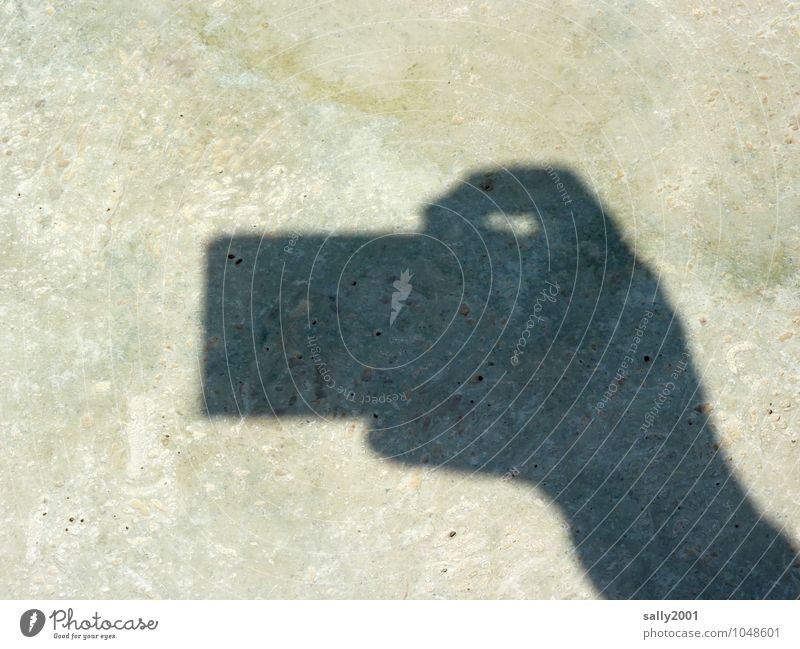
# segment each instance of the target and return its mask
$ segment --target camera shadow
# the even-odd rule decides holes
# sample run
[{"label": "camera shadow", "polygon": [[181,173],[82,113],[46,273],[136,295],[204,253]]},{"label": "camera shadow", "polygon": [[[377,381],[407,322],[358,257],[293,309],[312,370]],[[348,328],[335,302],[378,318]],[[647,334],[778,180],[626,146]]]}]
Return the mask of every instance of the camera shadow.
[{"label": "camera shadow", "polygon": [[758,511],[721,450],[680,320],[657,280],[618,231],[613,218],[570,170],[548,166],[477,170],[424,207],[424,227],[417,233],[338,234],[334,231],[311,236],[288,233],[219,237],[207,249],[203,399],[208,415],[324,418],[361,417],[369,423],[368,445],[381,457],[402,464],[494,475],[497,479],[534,487],[559,507],[569,524],[576,555],[602,598],[798,598],[800,589],[797,553],[790,541]]}]

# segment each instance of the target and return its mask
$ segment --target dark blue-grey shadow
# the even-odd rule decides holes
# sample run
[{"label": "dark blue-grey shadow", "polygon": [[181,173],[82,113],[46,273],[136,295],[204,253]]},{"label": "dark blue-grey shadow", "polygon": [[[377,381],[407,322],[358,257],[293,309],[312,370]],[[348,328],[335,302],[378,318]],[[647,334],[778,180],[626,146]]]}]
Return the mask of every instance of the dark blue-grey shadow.
[{"label": "dark blue-grey shadow", "polygon": [[568,520],[576,554],[601,596],[612,598],[798,598],[800,587],[797,553],[790,541],[763,517],[733,473],[713,430],[681,322],[652,272],[636,256],[598,200],[566,169],[522,167],[478,171],[425,207],[424,228],[418,233],[279,235],[218,237],[207,249],[203,398],[207,413],[212,416],[362,418],[370,422],[369,444],[378,455],[398,463],[491,474],[516,485],[530,485],[554,501]]}]

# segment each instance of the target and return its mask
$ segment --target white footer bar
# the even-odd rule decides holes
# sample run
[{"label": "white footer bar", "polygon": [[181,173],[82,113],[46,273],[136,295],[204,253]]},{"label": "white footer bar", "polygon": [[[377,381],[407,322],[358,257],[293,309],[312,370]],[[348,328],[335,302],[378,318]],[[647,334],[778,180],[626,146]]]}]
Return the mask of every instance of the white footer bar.
[{"label": "white footer bar", "polygon": [[194,643],[240,647],[329,646],[398,648],[437,647],[456,649],[468,647],[514,647],[603,646],[626,647],[659,646],[800,647],[800,602],[736,602],[486,601],[133,601],[0,601],[0,647],[89,646],[99,643],[115,647],[179,647]]}]

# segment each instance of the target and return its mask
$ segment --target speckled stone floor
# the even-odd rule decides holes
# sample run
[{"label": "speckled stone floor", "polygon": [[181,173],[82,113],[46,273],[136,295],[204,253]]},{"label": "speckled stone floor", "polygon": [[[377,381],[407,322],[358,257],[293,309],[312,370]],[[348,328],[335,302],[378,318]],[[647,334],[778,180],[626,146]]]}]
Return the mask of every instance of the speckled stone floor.
[{"label": "speckled stone floor", "polygon": [[375,597],[398,598],[796,597],[800,591],[800,450],[797,411],[800,392],[800,120],[800,13],[790,1],[710,5],[691,2],[534,3],[429,1],[380,4],[358,0],[302,5],[290,2],[3,2],[1,11],[0,202],[2,245],[0,403],[0,596],[10,598],[182,598]]}]

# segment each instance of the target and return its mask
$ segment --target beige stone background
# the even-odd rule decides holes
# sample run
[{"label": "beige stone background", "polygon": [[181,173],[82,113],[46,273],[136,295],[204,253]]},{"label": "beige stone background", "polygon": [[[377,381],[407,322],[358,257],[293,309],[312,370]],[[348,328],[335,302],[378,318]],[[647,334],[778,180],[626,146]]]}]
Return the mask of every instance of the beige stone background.
[{"label": "beige stone background", "polygon": [[577,562],[557,508],[515,482],[392,465],[369,452],[362,421],[336,422],[209,419],[203,415],[200,384],[204,248],[219,233],[319,232],[332,226],[357,232],[415,229],[421,203],[475,166],[550,162],[572,168],[601,196],[639,256],[657,271],[683,322],[713,408],[712,417],[735,472],[773,524],[800,543],[800,450],[797,413],[800,390],[800,129],[800,5],[792,2],[465,2],[158,2],[5,2],[0,3],[0,203],[2,247],[0,401],[0,596],[17,598],[472,597],[595,598]]}]

